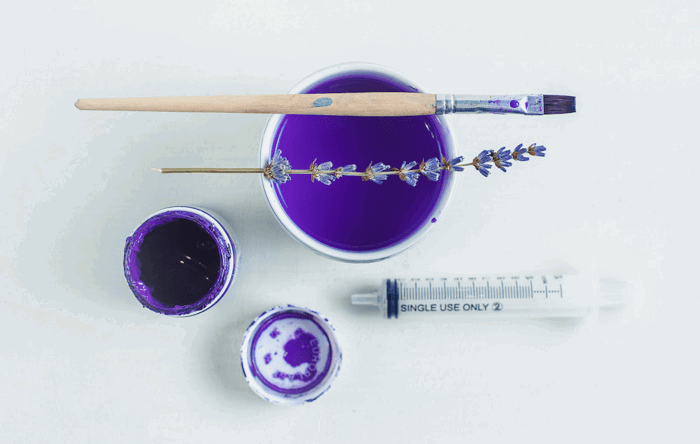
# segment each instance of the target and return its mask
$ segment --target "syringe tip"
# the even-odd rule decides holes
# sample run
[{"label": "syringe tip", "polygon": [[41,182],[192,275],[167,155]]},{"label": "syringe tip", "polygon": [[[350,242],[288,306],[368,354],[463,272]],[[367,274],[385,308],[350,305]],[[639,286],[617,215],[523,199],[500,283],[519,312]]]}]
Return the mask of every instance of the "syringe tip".
[{"label": "syringe tip", "polygon": [[379,306],[380,304],[379,295],[376,293],[371,293],[367,294],[355,294],[351,296],[351,301],[353,305],[368,305]]}]

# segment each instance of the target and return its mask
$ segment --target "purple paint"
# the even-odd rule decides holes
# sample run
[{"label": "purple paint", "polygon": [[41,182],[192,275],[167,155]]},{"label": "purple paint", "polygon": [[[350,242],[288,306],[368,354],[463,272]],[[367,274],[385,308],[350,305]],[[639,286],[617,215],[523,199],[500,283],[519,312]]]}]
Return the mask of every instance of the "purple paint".
[{"label": "purple paint", "polygon": [[[329,337],[313,315],[300,311],[282,311],[270,317],[258,326],[251,342],[249,353],[251,375],[258,377],[265,386],[281,394],[297,394],[307,392],[322,383],[330,371],[333,355]],[[281,357],[274,357],[273,351],[281,351]],[[269,333],[271,330],[279,332],[274,336]],[[262,356],[265,363],[259,362]]]},{"label": "purple paint", "polygon": [[520,103],[516,100],[511,100],[510,103],[510,107],[513,108],[518,108],[519,104]]},{"label": "purple paint", "polygon": [[[303,231],[323,244],[346,251],[371,251],[396,245],[416,232],[429,221],[446,187],[446,181],[444,173],[438,182],[431,182],[422,176],[414,189],[396,177],[391,177],[381,185],[363,181],[358,177],[344,177],[327,186],[319,183],[312,183],[308,176],[292,175],[292,180],[278,187],[277,194],[287,215]],[[454,157],[454,151],[448,131],[435,116],[401,117],[352,117],[287,115],[282,118],[273,139],[271,157],[275,148],[281,149],[293,168],[307,168],[316,158],[318,162],[332,161],[335,168],[356,163],[358,171],[364,171],[370,163],[382,162],[398,168],[404,162],[427,160],[432,157]],[[417,91],[383,74],[366,73],[332,78],[303,92],[310,93],[375,92]]]},{"label": "purple paint", "polygon": [[431,221],[431,223],[435,223],[437,222],[437,218],[432,218]]},{"label": "purple paint", "polygon": [[311,363],[315,364],[319,358],[319,353],[318,342],[315,336],[299,328],[295,332],[295,337],[284,345],[284,360],[293,367],[297,367],[304,363]]},{"label": "purple paint", "polygon": [[235,247],[226,234],[213,225],[209,215],[200,211],[180,207],[176,210],[166,209],[150,217],[127,238],[124,254],[124,266],[125,276],[133,293],[143,306],[156,312],[168,315],[187,315],[196,314],[214,305],[226,291],[231,282],[235,266]]}]

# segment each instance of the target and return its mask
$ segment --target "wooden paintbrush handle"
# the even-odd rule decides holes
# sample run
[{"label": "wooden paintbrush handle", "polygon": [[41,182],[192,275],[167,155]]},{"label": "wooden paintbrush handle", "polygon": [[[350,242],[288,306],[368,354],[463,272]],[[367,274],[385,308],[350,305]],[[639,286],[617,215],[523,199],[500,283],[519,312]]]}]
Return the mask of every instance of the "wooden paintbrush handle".
[{"label": "wooden paintbrush handle", "polygon": [[436,106],[436,94],[412,93],[345,93],[343,94],[303,94],[269,95],[213,96],[100,99],[80,99],[74,104],[79,110],[137,111],[178,112],[244,113],[284,114],[342,115],[347,116],[406,116],[435,114]]}]

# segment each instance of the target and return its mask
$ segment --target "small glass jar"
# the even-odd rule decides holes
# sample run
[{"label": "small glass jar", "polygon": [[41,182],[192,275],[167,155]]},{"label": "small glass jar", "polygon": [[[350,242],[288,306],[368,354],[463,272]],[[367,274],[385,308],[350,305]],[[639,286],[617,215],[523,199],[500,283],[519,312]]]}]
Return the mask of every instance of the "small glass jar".
[{"label": "small glass jar", "polygon": [[239,269],[240,253],[229,225],[223,218],[208,210],[185,206],[165,208],[150,215],[140,224],[126,240],[123,263],[126,280],[135,297],[145,307],[157,313],[174,316],[191,316],[201,313],[216,304],[228,290]]}]

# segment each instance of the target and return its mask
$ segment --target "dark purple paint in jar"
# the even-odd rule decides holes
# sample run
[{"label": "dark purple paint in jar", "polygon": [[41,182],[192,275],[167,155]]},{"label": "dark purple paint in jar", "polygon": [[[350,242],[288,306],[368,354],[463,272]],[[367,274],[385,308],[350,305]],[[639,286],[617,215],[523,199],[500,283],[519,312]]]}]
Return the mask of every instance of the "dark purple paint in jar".
[{"label": "dark purple paint in jar", "polygon": [[124,270],[126,279],[133,293],[143,306],[161,314],[185,316],[197,314],[213,306],[223,295],[231,284],[237,263],[238,253],[229,233],[210,214],[194,208],[177,207],[158,211],[142,223],[127,240],[124,253]]}]

